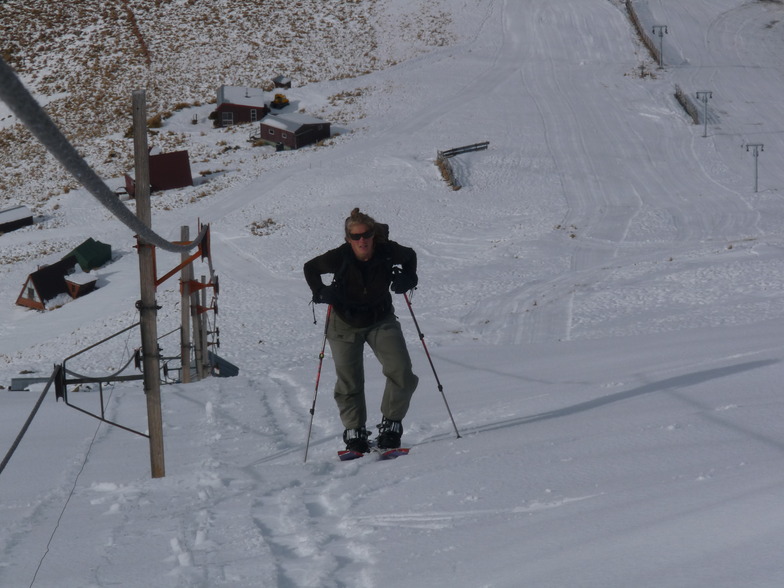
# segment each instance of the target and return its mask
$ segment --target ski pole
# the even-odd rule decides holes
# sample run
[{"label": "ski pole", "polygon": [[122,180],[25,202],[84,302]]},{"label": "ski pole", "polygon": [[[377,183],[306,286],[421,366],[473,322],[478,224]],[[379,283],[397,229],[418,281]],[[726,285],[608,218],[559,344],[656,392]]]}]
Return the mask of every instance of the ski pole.
[{"label": "ski pole", "polygon": [[314,393],[313,402],[310,411],[310,423],[307,438],[305,451],[304,462],[307,461],[309,445],[310,441],[318,391],[327,338],[327,333],[332,309],[332,305],[328,305],[325,322],[324,337],[321,350],[319,356],[319,361]]},{"label": "ski pole", "polygon": [[421,342],[437,383],[438,389],[441,394],[447,409],[449,416],[454,428],[457,438],[461,438],[457,427],[448,403],[441,383],[438,376],[424,339],[424,335],[420,329],[407,293],[403,293],[404,297],[408,307]]}]

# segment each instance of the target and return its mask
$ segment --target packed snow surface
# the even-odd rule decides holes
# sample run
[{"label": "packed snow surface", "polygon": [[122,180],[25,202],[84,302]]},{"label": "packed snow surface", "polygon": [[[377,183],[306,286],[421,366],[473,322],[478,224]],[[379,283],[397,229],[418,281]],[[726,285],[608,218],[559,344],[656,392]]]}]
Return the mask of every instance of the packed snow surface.
[{"label": "packed snow surface", "polygon": [[[773,0],[653,0],[635,2],[645,32],[664,24],[662,69],[643,47],[622,2],[606,0],[442,0],[455,40],[368,75],[302,85],[286,94],[298,108],[325,117],[328,96],[350,96],[362,116],[334,128],[341,133],[325,145],[281,154],[246,142],[246,130],[213,130],[207,105],[178,112],[162,130],[186,134],[190,145],[225,142],[221,162],[193,163],[197,186],[153,195],[153,229],[176,241],[182,225],[211,224],[213,268],[220,277],[218,354],[240,368],[239,376],[165,385],[162,389],[166,476],[151,478],[148,439],[93,419],[48,396],[0,479],[0,586],[41,588],[176,587],[591,587],[780,586],[784,581],[784,402],[780,391],[784,346],[784,165],[784,4]],[[394,300],[421,383],[403,427],[411,454],[393,461],[337,461],[342,429],[331,395],[334,373],[327,350],[317,396],[315,387],[326,308],[313,307],[301,272],[304,261],[341,243],[343,220],[355,205],[390,226],[392,238],[418,251],[420,284],[410,300],[443,388],[442,396],[403,296]],[[56,215],[1,237],[0,374],[6,387],[24,371],[45,378],[64,359],[137,321],[138,265],[134,237],[81,189],[57,196]],[[13,304],[27,275],[89,237],[112,244],[114,261],[97,270],[98,290],[46,313]],[[103,387],[106,418],[144,433],[147,413],[140,381]],[[133,329],[67,364],[78,373],[103,376],[120,368],[140,342]],[[0,448],[9,448],[44,387],[35,383],[28,392],[0,391]],[[180,313],[176,277],[158,288],[159,334],[177,329]],[[483,141],[490,147],[451,159],[462,189],[451,191],[434,165],[437,151]],[[368,405],[378,407],[383,379],[370,353],[366,361]],[[68,394],[71,403],[99,412],[99,389],[85,386]],[[675,98],[676,85],[709,119],[696,125]],[[179,256],[160,252],[159,273],[179,263]],[[177,335],[162,339],[162,354],[177,354]],[[314,397],[316,405],[307,463],[303,456]],[[208,274],[207,263],[198,261],[195,275]],[[696,92],[712,92],[705,105]]]}]

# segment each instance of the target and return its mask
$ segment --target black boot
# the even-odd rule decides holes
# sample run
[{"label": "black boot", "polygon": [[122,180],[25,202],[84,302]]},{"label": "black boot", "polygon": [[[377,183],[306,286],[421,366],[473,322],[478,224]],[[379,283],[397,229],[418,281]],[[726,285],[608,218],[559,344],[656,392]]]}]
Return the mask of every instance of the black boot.
[{"label": "black boot", "polygon": [[403,430],[402,422],[390,420],[384,417],[381,424],[378,425],[379,433],[376,442],[379,449],[395,449],[400,447]]},{"label": "black boot", "polygon": [[343,434],[343,439],[346,444],[346,449],[352,451],[363,453],[369,453],[369,446],[368,442],[369,432],[365,427],[354,429],[346,429]]}]

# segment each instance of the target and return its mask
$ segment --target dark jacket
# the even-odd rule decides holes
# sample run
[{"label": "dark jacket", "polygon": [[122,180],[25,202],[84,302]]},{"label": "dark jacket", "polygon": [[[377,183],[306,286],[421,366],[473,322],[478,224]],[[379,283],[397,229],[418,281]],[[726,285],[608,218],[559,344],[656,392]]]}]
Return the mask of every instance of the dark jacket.
[{"label": "dark jacket", "polygon": [[402,272],[416,279],[417,261],[415,250],[392,241],[386,241],[375,245],[373,257],[365,262],[358,260],[354,254],[349,243],[344,244],[312,259],[304,264],[305,278],[316,300],[321,289],[325,287],[320,276],[324,274],[334,274],[333,283],[337,299],[332,308],[346,323],[356,327],[368,327],[394,312],[391,295],[389,289],[392,278],[393,266],[400,266]]}]

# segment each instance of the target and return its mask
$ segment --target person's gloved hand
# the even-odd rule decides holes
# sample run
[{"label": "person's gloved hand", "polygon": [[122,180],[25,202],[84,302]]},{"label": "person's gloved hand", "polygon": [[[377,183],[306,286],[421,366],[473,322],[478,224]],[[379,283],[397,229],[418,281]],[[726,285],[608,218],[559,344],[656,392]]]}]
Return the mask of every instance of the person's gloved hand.
[{"label": "person's gloved hand", "polygon": [[394,275],[391,281],[391,290],[397,294],[402,294],[416,287],[418,280],[416,274],[412,274],[401,272]]},{"label": "person's gloved hand", "polygon": [[324,303],[332,305],[336,304],[339,300],[339,296],[336,288],[334,285],[324,286],[313,296],[313,303]]}]

